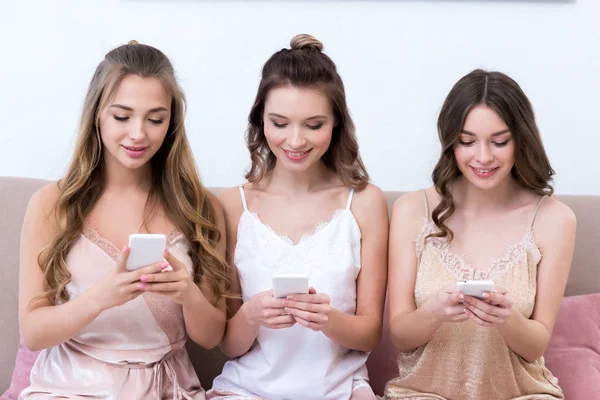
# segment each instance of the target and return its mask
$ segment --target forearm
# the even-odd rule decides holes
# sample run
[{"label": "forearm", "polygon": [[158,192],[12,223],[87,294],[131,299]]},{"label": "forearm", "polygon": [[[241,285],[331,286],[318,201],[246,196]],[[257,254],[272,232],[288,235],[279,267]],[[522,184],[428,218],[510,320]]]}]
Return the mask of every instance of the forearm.
[{"label": "forearm", "polygon": [[408,352],[421,346],[429,342],[443,323],[435,318],[434,314],[430,312],[426,304],[411,312],[400,314],[394,317],[390,322],[391,341],[394,346],[402,352]]},{"label": "forearm", "polygon": [[513,309],[511,313],[511,317],[506,320],[504,324],[498,325],[498,329],[508,347],[517,354],[529,362],[533,362],[542,356],[545,351],[550,339],[550,335],[547,329],[541,322],[525,318],[521,313]]},{"label": "forearm", "polygon": [[374,348],[380,340],[381,336],[381,322],[378,318],[367,315],[357,315],[347,314],[332,308],[328,315],[328,321],[322,332],[333,341],[349,349],[368,352]]},{"label": "forearm", "polygon": [[67,341],[79,333],[100,315],[101,311],[90,298],[88,292],[85,292],[80,295],[72,298],[65,303],[58,305],[41,307],[31,311],[26,312],[21,319],[21,329],[24,345],[32,351],[37,351],[58,345]]},{"label": "forearm", "polygon": [[225,330],[226,320],[225,313],[210,303],[199,289],[191,301],[183,305],[183,314],[187,333],[190,338],[195,342],[206,349],[210,349],[215,347],[221,342]]},{"label": "forearm", "polygon": [[247,322],[244,312],[246,304],[245,302],[233,317],[226,322],[225,334],[221,343],[220,348],[227,357],[232,358],[238,357],[246,353],[251,348],[259,333],[260,325],[258,324],[251,324]]}]

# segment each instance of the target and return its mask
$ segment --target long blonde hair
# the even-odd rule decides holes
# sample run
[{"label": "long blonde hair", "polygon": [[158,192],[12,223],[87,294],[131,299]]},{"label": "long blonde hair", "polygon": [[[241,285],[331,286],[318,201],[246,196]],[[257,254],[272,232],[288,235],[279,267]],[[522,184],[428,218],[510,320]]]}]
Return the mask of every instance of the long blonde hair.
[{"label": "long blonde hair", "polygon": [[206,280],[214,294],[213,305],[230,290],[229,267],[215,249],[221,235],[216,226],[216,215],[205,188],[201,184],[184,127],[185,97],[176,80],[173,67],[168,58],[158,49],[132,41],[109,52],[98,66],[89,86],[82,113],[76,148],[65,177],[58,182],[60,194],[54,210],[61,231],[49,246],[40,253],[38,261],[44,275],[42,298],[49,300],[52,304],[67,301],[69,297],[65,286],[71,281],[71,275],[64,260],[82,231],[85,220],[102,194],[104,188],[102,146],[99,121],[100,114],[114,95],[124,77],[131,74],[144,78],[151,77],[158,78],[171,96],[171,119],[164,142],[151,160],[152,178],[149,202],[162,204],[168,217],[185,236],[191,245],[190,255],[194,267],[193,279],[196,284]]}]

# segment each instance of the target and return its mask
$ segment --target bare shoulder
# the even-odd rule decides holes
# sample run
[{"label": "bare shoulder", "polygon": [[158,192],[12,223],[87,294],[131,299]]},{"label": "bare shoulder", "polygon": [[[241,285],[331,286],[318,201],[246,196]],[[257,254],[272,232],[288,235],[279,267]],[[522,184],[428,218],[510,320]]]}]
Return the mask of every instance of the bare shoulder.
[{"label": "bare shoulder", "polygon": [[207,190],[207,197],[213,208],[214,209],[217,220],[222,220],[224,211],[223,210],[223,205],[219,197],[210,191]]},{"label": "bare shoulder", "polygon": [[351,206],[352,213],[357,222],[364,237],[367,235],[384,233],[387,239],[387,231],[389,224],[388,203],[384,193],[380,188],[373,184],[369,184],[364,188],[355,192]]},{"label": "bare shoulder", "polygon": [[28,244],[30,240],[37,240],[45,246],[60,232],[60,225],[55,212],[57,204],[61,196],[61,192],[57,182],[53,182],[43,186],[35,192],[29,200],[23,222],[23,226],[21,234],[22,244],[24,239]]},{"label": "bare shoulder", "polygon": [[351,207],[353,213],[359,221],[363,220],[366,222],[375,215],[383,215],[388,216],[388,202],[384,193],[379,187],[373,184],[369,184],[364,188],[355,192]]},{"label": "bare shoulder", "polygon": [[243,207],[239,187],[236,186],[225,190],[220,193],[219,198],[224,208],[226,213],[236,213],[236,209],[240,214]]},{"label": "bare shoulder", "polygon": [[575,214],[570,207],[553,197],[549,197],[544,200],[541,205],[535,220],[534,225],[536,237],[543,241],[552,241],[558,237],[562,239],[567,235],[574,235],[576,227],[576,218]]},{"label": "bare shoulder", "polygon": [[369,184],[363,189],[359,190],[355,192],[353,202],[353,206],[355,205],[361,207],[383,206],[387,211],[387,200],[383,191],[377,186],[373,184]]},{"label": "bare shoulder", "polygon": [[[392,208],[392,217],[400,217],[404,218],[417,216],[421,221],[426,211],[424,191],[420,190],[418,191],[411,192],[404,194],[394,201]],[[429,204],[429,208],[432,209],[432,200],[437,202],[437,194],[435,194],[435,190],[428,189],[425,190]]]},{"label": "bare shoulder", "polygon": [[214,193],[209,190],[206,191],[207,196],[213,207],[215,207],[217,209],[222,209],[222,204],[219,197]]},{"label": "bare shoulder", "polygon": [[[394,201],[391,212],[391,228],[393,232],[403,232],[402,235],[406,234],[409,237],[413,237],[419,233],[423,226],[424,217],[426,216],[426,210],[425,197],[422,189],[404,194]],[[434,202],[438,202],[437,195],[434,188],[433,191],[427,188],[426,192],[430,211]]]},{"label": "bare shoulder", "polygon": [[230,241],[237,236],[237,226],[244,209],[239,188],[237,186],[225,190],[220,193],[219,199],[222,204],[222,208],[227,228],[228,236],[230,237]]},{"label": "bare shoulder", "polygon": [[34,193],[30,199],[27,208],[27,214],[36,218],[43,218],[47,220],[50,219],[60,197],[61,193],[58,182],[52,182],[43,186]]}]

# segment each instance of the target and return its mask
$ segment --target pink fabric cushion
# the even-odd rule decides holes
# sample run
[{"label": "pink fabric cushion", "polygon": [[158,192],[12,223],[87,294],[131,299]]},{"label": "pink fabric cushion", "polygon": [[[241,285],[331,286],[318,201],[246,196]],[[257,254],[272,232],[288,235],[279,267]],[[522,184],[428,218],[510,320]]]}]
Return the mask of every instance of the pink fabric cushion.
[{"label": "pink fabric cushion", "polygon": [[23,389],[29,386],[30,382],[30,371],[38,356],[39,352],[35,352],[28,349],[20,341],[17,353],[15,364],[15,368],[13,372],[11,383],[9,388],[5,393],[0,396],[0,400],[16,400]]},{"label": "pink fabric cushion", "polygon": [[566,399],[593,399],[600,395],[600,293],[594,294],[565,297],[562,302],[551,340],[545,354],[546,365],[559,380],[559,384],[563,390]]}]

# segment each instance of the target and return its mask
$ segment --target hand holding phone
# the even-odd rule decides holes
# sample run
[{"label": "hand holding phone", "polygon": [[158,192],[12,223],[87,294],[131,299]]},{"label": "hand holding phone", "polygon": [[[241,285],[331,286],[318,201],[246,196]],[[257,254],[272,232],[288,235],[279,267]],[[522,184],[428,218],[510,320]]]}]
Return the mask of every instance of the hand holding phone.
[{"label": "hand holding phone", "polygon": [[84,293],[87,298],[86,302],[100,311],[104,311],[123,304],[134,299],[145,291],[146,285],[143,281],[142,277],[159,273],[164,270],[168,263],[164,262],[157,262],[150,265],[139,268],[134,271],[128,271],[126,267],[130,256],[131,250],[127,247],[125,247],[116,263],[116,267],[112,269],[101,279]]},{"label": "hand holding phone", "polygon": [[309,290],[308,276],[301,274],[275,274],[272,279],[273,291],[273,296],[277,298],[284,298],[292,294],[307,294]]},{"label": "hand holding phone", "polygon": [[317,293],[314,287],[310,287],[307,294],[293,294],[287,297],[285,301],[285,311],[292,315],[295,321],[301,325],[314,331],[322,331],[325,327],[329,320],[328,316],[331,310],[331,299],[326,293]]},{"label": "hand holding phone", "polygon": [[271,329],[279,329],[288,328],[295,325],[294,317],[285,312],[285,299],[274,297],[272,289],[256,294],[248,300],[244,302],[240,310],[246,321],[249,325],[256,326],[262,326]]},{"label": "hand holding phone", "polygon": [[[501,325],[510,317],[512,310],[512,302],[506,289],[499,286],[491,290],[483,290],[486,292],[490,292],[483,301],[471,294],[472,297],[464,297],[465,312],[472,321],[481,326],[491,327]],[[489,289],[489,283],[486,283],[486,289]]]},{"label": "hand holding phone", "polygon": [[475,297],[479,299],[484,299],[483,294],[486,292],[494,292],[494,282],[491,280],[463,280],[457,282],[458,291],[467,296]]},{"label": "hand holding phone", "polygon": [[127,270],[131,271],[163,261],[166,248],[166,236],[163,234],[132,234],[129,238],[129,243],[130,253],[128,257],[126,266]]},{"label": "hand holding phone", "polygon": [[469,318],[465,313],[465,307],[461,298],[462,295],[458,289],[457,284],[453,282],[450,282],[438,290],[434,295],[430,296],[426,302],[421,306],[438,322],[451,322],[456,323],[465,321]]}]

